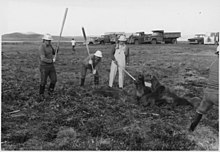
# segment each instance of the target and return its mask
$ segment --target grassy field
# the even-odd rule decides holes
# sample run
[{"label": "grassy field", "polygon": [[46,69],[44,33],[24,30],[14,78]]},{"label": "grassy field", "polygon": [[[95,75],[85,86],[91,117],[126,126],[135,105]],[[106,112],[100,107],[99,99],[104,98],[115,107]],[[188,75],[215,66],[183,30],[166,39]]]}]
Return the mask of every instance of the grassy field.
[{"label": "grassy field", "polygon": [[[94,88],[93,81],[93,76],[90,74],[87,75],[84,87],[80,87],[80,61],[87,56],[86,46],[77,46],[75,55],[71,50],[71,43],[61,43],[56,65],[58,80],[55,91],[55,96],[50,99],[46,93],[46,101],[40,103],[37,101],[40,77],[38,48],[40,44],[35,43],[13,45],[6,44],[2,45],[2,111],[1,115],[2,123],[1,142],[2,150],[218,150],[219,145],[218,136],[219,129],[218,120],[218,107],[215,107],[205,115],[195,131],[191,134],[187,130],[196,109],[186,106],[180,106],[172,109],[170,105],[145,107],[137,105],[134,95],[135,86],[130,78],[126,75],[125,82],[125,86],[123,90],[118,90],[115,95],[104,96],[101,94],[95,94],[96,90],[104,90],[107,88],[111,62],[110,55],[111,45],[99,45],[89,46],[92,53],[100,49],[103,53],[102,67],[100,71],[100,85]],[[167,87],[180,96],[188,99],[196,96],[202,98],[208,75],[208,71],[206,69],[216,57],[214,53],[217,47],[213,45],[194,45],[184,44],[168,45],[160,44],[158,45],[129,45],[131,53],[130,58],[130,65],[126,68],[135,78],[140,73],[146,74],[150,73],[156,75],[160,81]],[[115,80],[115,90],[117,90],[117,77]]]}]

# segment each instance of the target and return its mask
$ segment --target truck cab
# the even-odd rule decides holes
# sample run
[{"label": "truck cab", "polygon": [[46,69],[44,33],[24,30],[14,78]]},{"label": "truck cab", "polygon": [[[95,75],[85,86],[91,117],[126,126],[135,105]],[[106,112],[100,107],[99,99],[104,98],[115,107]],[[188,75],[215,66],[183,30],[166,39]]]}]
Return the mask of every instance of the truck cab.
[{"label": "truck cab", "polygon": [[163,42],[164,34],[164,30],[156,30],[152,31],[152,34],[149,40],[151,43],[152,44],[160,43]]},{"label": "truck cab", "polygon": [[102,44],[110,43],[110,36],[108,35],[100,35],[102,36],[98,38],[99,43]]},{"label": "truck cab", "polygon": [[128,39],[128,43],[131,44],[137,44],[135,45],[140,44],[141,44],[145,43],[146,35],[144,32],[136,32],[131,35],[130,36]]}]

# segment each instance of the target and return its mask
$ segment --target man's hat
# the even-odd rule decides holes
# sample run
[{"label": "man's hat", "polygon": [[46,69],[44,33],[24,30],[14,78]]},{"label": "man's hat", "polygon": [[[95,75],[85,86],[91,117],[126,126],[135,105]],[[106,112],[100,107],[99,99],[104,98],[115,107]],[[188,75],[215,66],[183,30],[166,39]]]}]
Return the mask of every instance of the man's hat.
[{"label": "man's hat", "polygon": [[53,40],[52,36],[50,34],[46,34],[41,38],[44,40]]},{"label": "man's hat", "polygon": [[125,41],[123,42],[127,41],[125,36],[123,35],[121,35],[118,40],[119,41]]},{"label": "man's hat", "polygon": [[102,52],[98,50],[97,50],[94,55],[98,57],[102,58]]}]

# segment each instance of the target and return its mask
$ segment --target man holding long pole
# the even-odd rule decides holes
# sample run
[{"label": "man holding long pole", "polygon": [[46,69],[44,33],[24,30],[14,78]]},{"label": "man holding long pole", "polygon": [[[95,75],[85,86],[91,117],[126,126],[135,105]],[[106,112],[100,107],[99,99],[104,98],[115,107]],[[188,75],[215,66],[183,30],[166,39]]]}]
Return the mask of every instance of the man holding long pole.
[{"label": "man holding long pole", "polygon": [[53,40],[52,36],[49,34],[45,34],[42,39],[43,39],[43,43],[41,44],[39,48],[40,62],[40,70],[41,78],[39,94],[39,99],[40,101],[44,100],[44,94],[45,86],[47,83],[47,78],[49,77],[51,81],[50,80],[50,84],[48,88],[48,94],[51,95],[53,94],[54,90],[57,80],[57,76],[54,64],[56,60],[59,47],[59,44],[61,37],[65,21],[68,9],[67,7],[66,9],[63,20],[59,38],[58,43],[56,48],[55,50],[51,44],[52,39]]},{"label": "man holding long pole", "polygon": [[82,61],[81,72],[81,82],[80,86],[84,86],[84,84],[86,76],[87,70],[89,70],[93,73],[94,77],[94,84],[97,85],[99,84],[99,71],[100,67],[96,65],[100,65],[99,63],[101,62],[102,54],[102,52],[98,50],[93,54],[91,54]]},{"label": "man holding long pole", "polygon": [[[123,35],[121,35],[118,40],[120,42],[114,46],[111,53],[112,62],[111,65],[111,69],[109,77],[109,87],[111,87],[113,86],[113,82],[116,75],[117,71],[119,72],[119,88],[123,89],[124,79],[124,72],[126,71],[125,69],[126,63],[128,66],[129,62],[129,49],[126,45],[125,43],[126,41],[126,37]],[[126,73],[128,74],[127,71]]]},{"label": "man holding long pole", "polygon": [[53,93],[55,85],[57,81],[57,77],[56,72],[54,65],[55,60],[53,57],[54,54],[55,56],[55,50],[51,44],[51,42],[53,39],[51,35],[49,34],[45,34],[42,39],[43,41],[39,48],[40,62],[40,71],[41,77],[40,75],[41,80],[40,82],[39,99],[40,101],[44,100],[44,94],[45,86],[47,83],[47,79],[49,76],[50,80],[50,84],[48,90],[48,94],[50,95]]},{"label": "man holding long pole", "polygon": [[97,65],[101,62],[102,54],[102,52],[98,50],[93,54],[90,54],[90,51],[87,43],[87,39],[84,27],[82,27],[83,36],[86,44],[87,54],[88,52],[88,57],[87,57],[82,61],[81,74],[81,82],[80,86],[84,86],[85,79],[87,71],[88,70],[89,70],[93,73],[94,77],[94,84],[97,85],[99,84],[99,76],[97,68],[98,69],[99,69]]}]

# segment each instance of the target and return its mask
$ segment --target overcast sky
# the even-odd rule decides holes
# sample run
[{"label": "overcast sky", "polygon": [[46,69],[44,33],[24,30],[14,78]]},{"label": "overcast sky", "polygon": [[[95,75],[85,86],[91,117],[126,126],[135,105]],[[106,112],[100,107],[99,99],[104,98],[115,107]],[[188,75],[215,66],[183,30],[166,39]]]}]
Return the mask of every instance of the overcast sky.
[{"label": "overcast sky", "polygon": [[64,14],[66,8],[68,8],[68,12],[63,32],[63,36],[75,36],[82,35],[81,27],[84,26],[87,35],[100,35],[106,32],[124,32],[128,33],[140,31],[144,31],[148,33],[155,29],[161,29],[170,32],[180,31],[184,35],[193,35],[199,33],[213,32],[220,31],[220,0],[5,0],[4,5],[1,5],[1,10],[3,10],[3,27],[3,34],[15,32],[33,32],[42,34],[47,33],[54,35],[59,35]]}]

